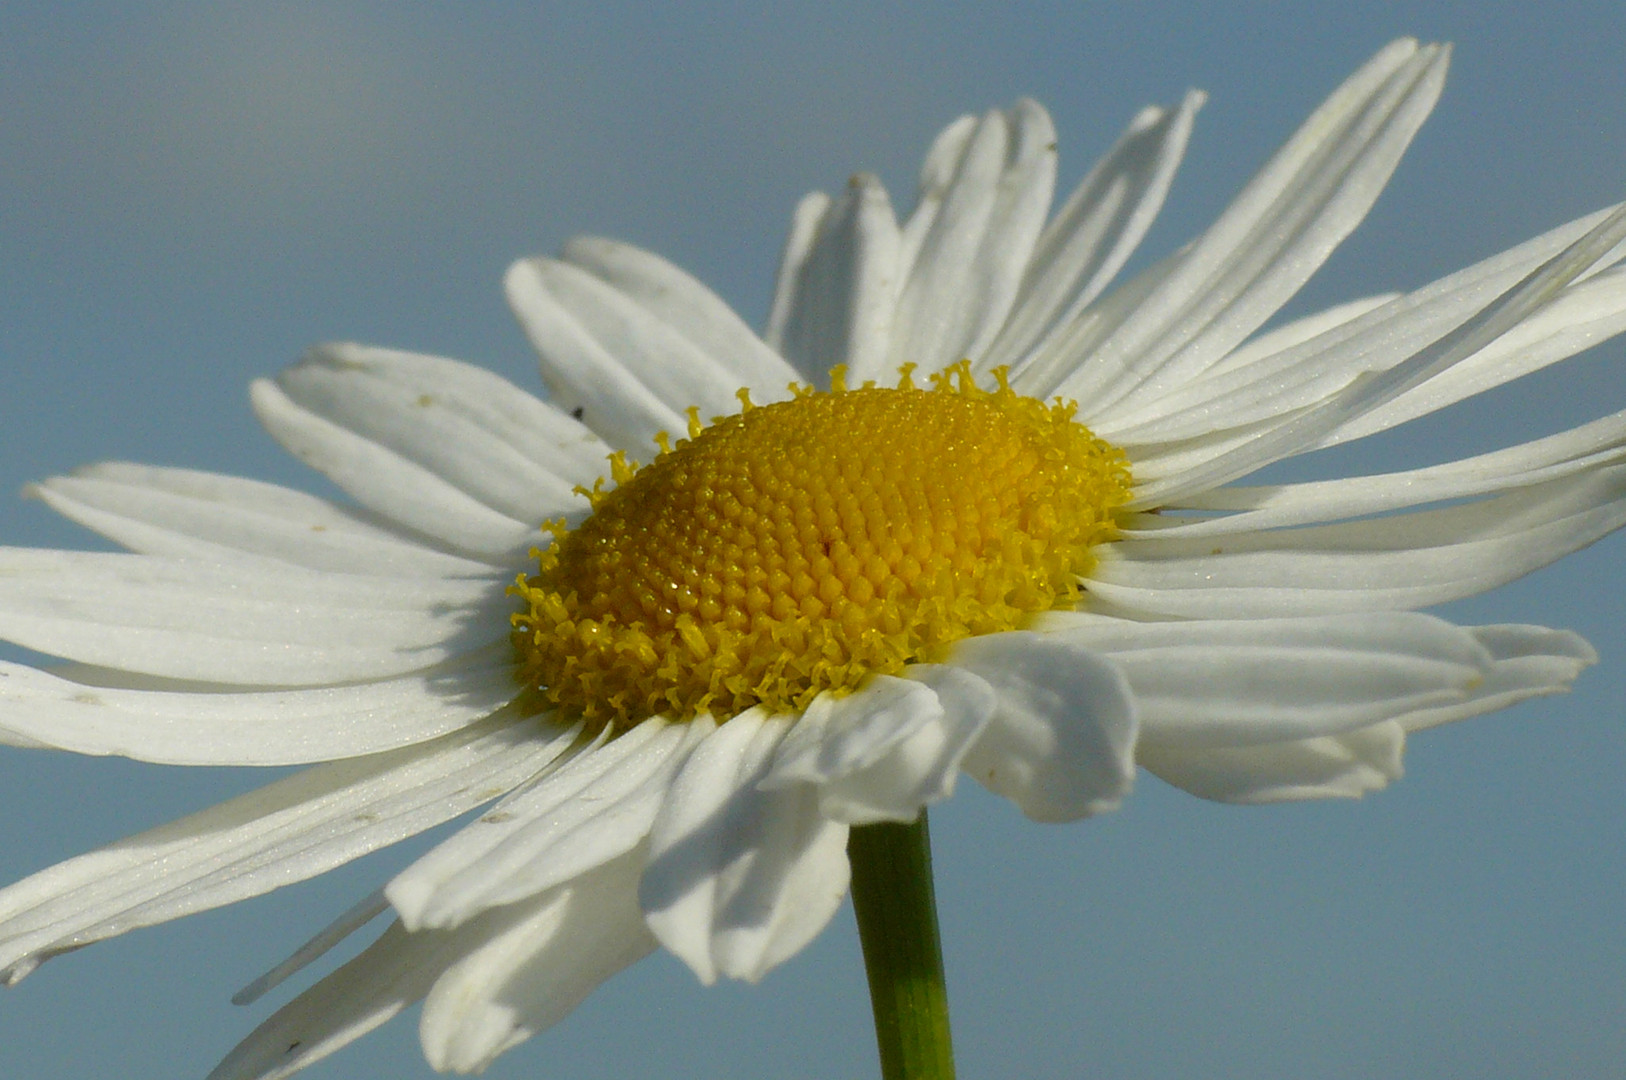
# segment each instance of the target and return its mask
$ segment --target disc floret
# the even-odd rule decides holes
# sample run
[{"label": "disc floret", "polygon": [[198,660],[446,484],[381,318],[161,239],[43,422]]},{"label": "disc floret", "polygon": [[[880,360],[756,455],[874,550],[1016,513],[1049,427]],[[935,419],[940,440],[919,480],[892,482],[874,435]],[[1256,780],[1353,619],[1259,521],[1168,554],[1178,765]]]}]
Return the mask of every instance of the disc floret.
[{"label": "disc floret", "polygon": [[756,408],[742,391],[742,412],[702,425],[691,410],[689,437],[673,444],[662,435],[656,460],[641,469],[618,454],[612,461],[612,486],[594,485],[591,515],[575,528],[549,523],[554,540],[514,589],[528,609],[513,616],[520,677],[542,705],[623,729],[656,714],[684,720],[708,712],[721,719],[759,704],[775,711],[800,710],[822,691],[850,692],[869,676],[936,659],[961,638],[1018,628],[1039,612],[1078,605],[1079,579],[1095,564],[1091,549],[1114,534],[1114,511],[1129,498],[1129,470],[1123,453],[1073,421],[1073,402],[1046,403],[1014,393],[999,371],[996,390],[979,388],[964,361],[916,387],[906,366],[896,387],[847,387],[838,368],[829,393],[796,386],[793,399]]}]

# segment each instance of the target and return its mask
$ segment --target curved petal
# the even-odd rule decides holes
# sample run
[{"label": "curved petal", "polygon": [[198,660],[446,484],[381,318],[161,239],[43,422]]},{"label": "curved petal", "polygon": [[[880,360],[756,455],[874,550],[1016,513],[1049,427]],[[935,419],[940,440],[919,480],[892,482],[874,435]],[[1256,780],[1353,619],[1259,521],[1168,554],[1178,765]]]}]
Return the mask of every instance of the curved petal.
[{"label": "curved petal", "polygon": [[924,807],[951,795],[963,759],[987,725],[994,709],[994,694],[988,683],[970,672],[944,665],[916,664],[907,669],[907,679],[927,686],[935,699],[927,720],[898,737],[895,723],[878,725],[895,729],[888,740],[883,734],[885,749],[866,764],[836,773],[820,786],[819,807],[824,817],[854,825],[886,821],[910,822],[916,820]]},{"label": "curved petal", "polygon": [[453,818],[504,793],[543,768],[572,744],[580,730],[538,728],[538,720],[504,714],[424,745],[317,766],[205,810],[56,865],[0,891],[0,980],[13,984],[52,955],[131,930],[242,900],[316,875]]},{"label": "curved petal", "polygon": [[1223,516],[1147,515],[1122,532],[1127,539],[1175,540],[1260,533],[1264,530],[1358,518],[1432,503],[1501,493],[1540,484],[1620,461],[1626,454],[1626,411],[1539,440],[1435,466],[1389,473],[1291,484],[1250,487],[1230,486],[1184,499],[1174,510],[1231,511]]},{"label": "curved petal", "polygon": [[1192,794],[1220,802],[1256,804],[1326,798],[1357,798],[1401,777],[1405,732],[1398,722],[1388,721],[1356,731],[1298,741],[1249,746],[1192,749],[1143,737],[1137,756],[1140,764],[1161,779]]},{"label": "curved petal", "polygon": [[536,541],[541,520],[527,522],[491,508],[426,465],[362,432],[354,431],[300,405],[275,383],[260,379],[251,386],[251,402],[262,425],[289,452],[328,477],[365,506],[397,522],[478,558],[510,559]]},{"label": "curved petal", "polygon": [[1526,625],[1491,625],[1470,628],[1475,638],[1493,656],[1492,668],[1467,700],[1456,704],[1415,711],[1396,718],[1409,733],[1511,706],[1529,698],[1568,691],[1572,682],[1584,668],[1598,662],[1598,655],[1589,643],[1573,632]]},{"label": "curved petal", "polygon": [[710,984],[718,975],[754,981],[799,950],[828,923],[846,892],[850,873],[845,849],[848,826],[824,819],[818,811],[817,789],[805,783],[770,791],[759,787],[793,718],[767,717],[755,710],[731,718],[697,746],[676,777],[651,833],[649,859],[639,891],[648,925],[663,945],[689,965],[703,983]]},{"label": "curved petal", "polygon": [[990,790],[1011,799],[1031,819],[1046,822],[1070,821],[1116,809],[1133,785],[1137,731],[1136,704],[1122,672],[1102,655],[1057,636],[1026,631],[970,638],[956,645],[951,662],[978,675],[995,691],[995,706],[991,722],[963,760],[963,769]]},{"label": "curved petal", "polygon": [[273,484],[204,472],[109,462],[78,469],[71,475],[50,478],[28,489],[59,513],[139,553],[223,563],[268,559],[309,569],[397,578],[470,576],[490,573],[494,564],[448,554],[411,535],[382,525],[365,512]]},{"label": "curved petal", "polygon": [[[698,407],[702,419],[739,412],[739,380],[723,360],[710,355],[654,311],[576,263],[536,257],[514,265],[507,278],[511,302],[539,352],[545,380],[562,408],[583,407],[583,420],[613,443],[634,425],[665,413],[681,419],[690,406]],[[650,431],[643,441],[621,445],[634,452],[649,450],[655,429],[675,434],[686,430],[686,421],[678,419]],[[774,396],[786,396],[784,385],[761,388]],[[625,423],[617,423],[611,416],[616,409],[625,413]]]}]

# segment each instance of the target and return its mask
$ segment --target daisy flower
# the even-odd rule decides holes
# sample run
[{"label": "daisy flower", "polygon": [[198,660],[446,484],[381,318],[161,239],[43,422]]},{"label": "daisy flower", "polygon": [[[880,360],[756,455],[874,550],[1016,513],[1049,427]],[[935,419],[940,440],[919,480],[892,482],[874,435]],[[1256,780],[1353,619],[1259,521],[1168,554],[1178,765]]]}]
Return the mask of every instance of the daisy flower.
[{"label": "daisy flower", "polygon": [[860,174],[838,197],[810,194],[796,209],[766,330],[759,336],[703,285],[653,254],[597,238],[513,266],[507,296],[540,356],[546,399],[453,360],[348,344],[325,346],[251,393],[256,414],[277,440],[354,499],[340,504],[248,479],[114,462],[41,482],[37,497],[131,553],[0,550],[0,637],[67,662],[53,669],[0,665],[0,741],[179,765],[310,765],[266,787],[48,869],[0,892],[0,973],[13,984],[52,956],[130,930],[267,892],[469,813],[472,819],[241,995],[253,999],[379,914],[394,916],[377,941],[273,1015],[219,1065],[216,1079],[287,1076],[422,1000],[421,1043],[435,1068],[471,1071],[565,1015],[606,977],[663,946],[701,979],[758,979],[820,933],[850,888],[849,834],[916,819],[967,774],[1041,822],[1075,821],[1119,806],[1140,768],[1199,797],[1242,803],[1363,795],[1398,777],[1407,734],[1564,689],[1596,655],[1576,634],[1529,625],[1457,626],[1416,609],[1489,590],[1590,543],[1626,522],[1626,413],[1478,457],[1387,474],[1261,485],[1237,483],[1272,462],[1377,433],[1565,358],[1626,328],[1626,211],[1602,210],[1412,292],[1366,298],[1267,329],[1270,320],[1366,213],[1440,93],[1448,51],[1400,40],[1339,87],[1203,234],[1109,292],[1162,203],[1203,96],[1144,111],[1054,213],[1055,130],[1035,102],[951,123],[927,153],[913,210],[900,222],[877,180]]}]

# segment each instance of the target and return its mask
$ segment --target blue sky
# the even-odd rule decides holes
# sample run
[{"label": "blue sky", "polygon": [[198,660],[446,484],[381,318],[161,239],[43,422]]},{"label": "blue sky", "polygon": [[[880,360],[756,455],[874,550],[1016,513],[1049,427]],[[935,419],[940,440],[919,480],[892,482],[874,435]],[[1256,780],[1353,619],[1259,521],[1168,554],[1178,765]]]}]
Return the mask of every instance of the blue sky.
[{"label": "blue sky", "polygon": [[[253,425],[244,389],[318,340],[349,339],[461,357],[535,388],[534,364],[497,288],[507,262],[592,231],[640,243],[689,268],[760,325],[788,212],[802,193],[869,169],[907,206],[920,154],[952,118],[1033,94],[1054,111],[1068,186],[1140,107],[1200,86],[1212,94],[1166,212],[1142,249],[1150,259],[1193,236],[1325,93],[1388,38],[1408,33],[1458,43],[1445,97],[1374,213],[1289,310],[1420,284],[1626,194],[1626,25],[1614,4],[1062,4],[820,5],[784,11],[724,3],[655,12],[640,5],[398,4],[8,4],[0,10],[0,490],[95,460],[128,459],[238,473],[330,493]],[[1038,827],[970,785],[932,816],[957,1046],[964,1076],[1287,1078],[1617,1076],[1626,1054],[1625,831],[1626,637],[1619,615],[1626,545],[1618,536],[1503,590],[1444,612],[1465,622],[1539,621],[1581,630],[1604,657],[1573,693],[1416,738],[1403,782],[1362,802],[1245,809],[1205,804],[1145,777],[1123,812],[1076,826]],[[60,958],[0,998],[0,1077],[197,1077],[270,1010],[232,1008],[229,996],[411,856],[392,850],[316,882]],[[499,1060],[489,1077],[829,1077],[873,1074],[867,1002],[849,913],[759,987],[701,988],[675,960],[658,956],[612,981],[564,1024]],[[0,756],[0,875],[5,881],[264,781],[249,770],[180,770],[8,750]],[[1626,406],[1626,344],[1618,343],[1311,467],[1325,472],[1425,464],[1556,430]],[[427,1076],[409,1016],[305,1075],[361,1079]],[[35,501],[0,501],[0,543],[95,548],[99,544]]]}]

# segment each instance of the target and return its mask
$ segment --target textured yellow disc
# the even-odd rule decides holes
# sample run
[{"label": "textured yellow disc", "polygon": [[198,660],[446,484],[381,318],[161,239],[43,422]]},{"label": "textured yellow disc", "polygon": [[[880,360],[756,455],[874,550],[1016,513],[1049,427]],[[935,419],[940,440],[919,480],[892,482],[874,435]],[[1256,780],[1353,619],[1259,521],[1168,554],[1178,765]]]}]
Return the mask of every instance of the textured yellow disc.
[{"label": "textured yellow disc", "polygon": [[1072,420],[1073,405],[1023,398],[1003,384],[989,392],[975,386],[964,363],[917,389],[906,371],[899,386],[846,389],[837,370],[830,393],[801,389],[795,398],[698,425],[641,471],[615,460],[615,488],[592,492],[593,514],[573,530],[550,524],[556,540],[515,588],[529,609],[514,617],[520,676],[546,706],[624,728],[656,714],[686,719],[706,711],[721,719],[759,703],[778,711],[804,708],[820,691],[850,692],[872,673],[895,673],[911,662],[934,659],[959,638],[1017,628],[1032,614],[1078,603],[1078,578],[1092,567],[1091,547],[1113,535],[1113,510],[1128,499],[1129,475],[1125,455]]}]

